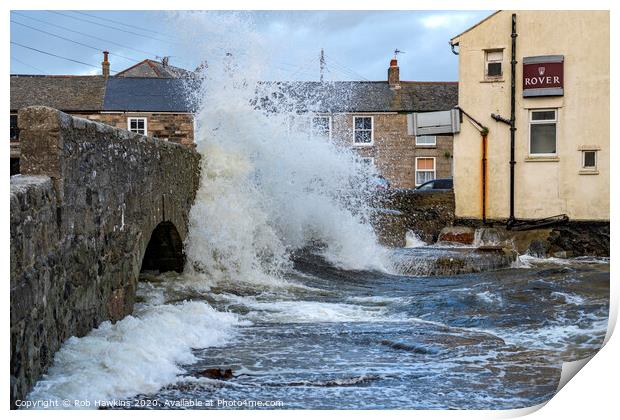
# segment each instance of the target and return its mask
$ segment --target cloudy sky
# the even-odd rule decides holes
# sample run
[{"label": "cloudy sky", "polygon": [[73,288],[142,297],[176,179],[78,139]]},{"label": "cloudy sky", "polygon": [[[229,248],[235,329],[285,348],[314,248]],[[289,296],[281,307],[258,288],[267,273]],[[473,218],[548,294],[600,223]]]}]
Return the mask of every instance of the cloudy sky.
[{"label": "cloudy sky", "polygon": [[[416,80],[425,81],[457,79],[457,57],[452,54],[448,43],[449,39],[489,15],[493,11],[315,11],[303,12],[272,11],[249,13],[257,34],[272,46],[270,55],[266,59],[266,78],[293,80],[319,80],[319,52],[324,48],[326,68],[324,72],[326,80],[384,80],[389,62],[397,48],[403,52],[398,57],[402,80]],[[169,55],[171,64],[190,69],[195,68],[203,59],[180,34],[184,31],[173,13],[150,11],[12,11],[11,16],[11,74],[100,74],[101,50],[109,49],[112,71],[122,70],[146,58],[158,59]]]}]

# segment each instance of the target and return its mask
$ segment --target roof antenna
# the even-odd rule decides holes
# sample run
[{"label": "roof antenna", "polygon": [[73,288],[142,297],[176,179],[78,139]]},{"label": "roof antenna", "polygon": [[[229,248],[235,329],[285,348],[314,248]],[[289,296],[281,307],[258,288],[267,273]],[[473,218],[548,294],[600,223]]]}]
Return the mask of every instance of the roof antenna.
[{"label": "roof antenna", "polygon": [[323,83],[324,79],[325,60],[323,47],[320,52],[320,56],[319,60],[320,64],[320,82]]}]

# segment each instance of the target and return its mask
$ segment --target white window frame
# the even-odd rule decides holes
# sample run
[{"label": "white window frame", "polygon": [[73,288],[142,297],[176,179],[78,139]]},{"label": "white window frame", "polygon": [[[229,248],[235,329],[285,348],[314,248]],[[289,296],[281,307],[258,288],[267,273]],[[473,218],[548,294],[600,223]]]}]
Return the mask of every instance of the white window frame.
[{"label": "white window frame", "polygon": [[331,141],[332,137],[332,117],[328,115],[314,115],[310,117],[310,131],[311,135],[313,138],[318,137],[314,125],[314,119],[317,118],[323,118],[321,119],[327,118],[328,120],[328,137]]},{"label": "white window frame", "polygon": [[[504,48],[494,48],[490,49],[484,49],[484,79],[494,80],[503,79],[504,75]],[[488,65],[491,63],[501,63],[501,75],[488,75]],[[489,53],[495,53],[500,51],[502,54],[502,60],[489,60]]]},{"label": "white window frame", "polygon": [[[356,115],[358,116],[353,116],[353,142],[354,146],[363,147],[373,146],[374,144],[374,116],[362,115]],[[356,132],[359,131],[363,131],[361,130],[357,130],[355,127],[356,119],[358,119],[359,118],[370,118],[371,122],[371,130],[370,128],[371,135],[371,139],[370,143],[356,142]],[[367,130],[362,130],[365,131]]]},{"label": "white window frame", "polygon": [[360,156],[358,159],[359,162],[363,164],[367,164],[374,165],[375,161],[375,159],[374,157],[364,156]]},{"label": "white window frame", "polygon": [[[598,150],[592,149],[584,149],[580,152],[582,153],[581,168],[584,171],[597,171],[598,169]],[[586,167],[585,164],[585,154],[587,153],[590,152],[594,153],[594,166],[590,166]]]},{"label": "white window frame", "polygon": [[428,170],[418,170],[418,160],[421,159],[432,159],[433,161],[433,178],[431,179],[436,179],[436,158],[434,157],[426,156],[428,157],[422,156],[415,158],[415,171],[414,175],[415,179],[415,185],[416,187],[423,184],[425,182],[421,183],[418,183],[418,178],[417,176],[418,172],[431,172]]},{"label": "white window frame", "polygon": [[[528,155],[534,157],[558,157],[558,144],[557,140],[559,120],[558,115],[558,108],[542,108],[540,109],[529,109],[528,111],[529,115],[528,120]],[[554,123],[556,127],[555,136],[555,153],[532,153],[531,148],[531,126],[539,124],[548,124],[550,123]],[[549,111],[553,111],[556,117],[552,120],[539,120],[533,121],[532,116],[534,112],[546,112]]]},{"label": "white window frame", "polygon": [[[437,144],[437,136],[435,135],[419,135],[415,136],[415,145],[418,146],[423,146],[421,147],[427,146],[429,147],[438,145]],[[433,138],[433,142],[431,143],[418,143],[418,138],[421,138],[419,137],[432,138]]]},{"label": "white window frame", "polygon": [[[127,118],[127,130],[132,132],[146,136],[148,135],[148,118],[146,117],[136,116],[132,116]],[[144,122],[144,134],[135,132],[137,131],[131,131],[131,120],[143,120]]]}]

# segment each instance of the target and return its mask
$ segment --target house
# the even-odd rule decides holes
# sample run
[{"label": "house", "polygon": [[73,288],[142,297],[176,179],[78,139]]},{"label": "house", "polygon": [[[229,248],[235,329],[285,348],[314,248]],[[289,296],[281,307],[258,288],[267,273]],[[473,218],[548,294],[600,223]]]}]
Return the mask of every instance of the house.
[{"label": "house", "polygon": [[[190,146],[194,144],[194,129],[193,108],[185,93],[188,81],[187,71],[150,60],[145,60],[130,68],[120,72],[120,76],[109,76],[109,63],[105,53],[102,65],[102,76],[81,76],[11,75],[10,80],[11,148],[11,175],[19,172],[19,133],[17,117],[17,111],[21,108],[34,105],[50,106],[70,114],[150,136]],[[152,69],[151,74],[144,69]]]},{"label": "house", "polygon": [[[277,84],[297,99],[295,112],[303,116],[312,111],[309,123],[314,131],[318,130],[332,138],[344,142],[356,150],[363,161],[374,163],[381,174],[396,188],[413,188],[431,179],[452,177],[452,129],[437,130],[424,134],[418,133],[415,114],[420,116],[449,111],[457,104],[458,86],[456,82],[416,82],[400,80],[397,59],[392,59],[388,71],[388,77],[383,81],[321,82],[282,82]],[[186,91],[192,73],[168,64],[167,59],[160,62],[145,60],[112,76],[109,75],[109,63],[105,52],[101,76],[11,76],[11,174],[18,172],[19,152],[17,109],[32,105],[50,106],[71,114],[151,136],[193,146],[194,136],[193,106],[187,98]],[[307,104],[314,104],[313,109],[306,109]]]},{"label": "house", "polygon": [[609,94],[610,72],[609,11],[498,11],[449,41],[459,58],[459,106],[465,115],[461,130],[454,138],[454,182],[457,217],[463,219],[508,221],[509,226],[519,221],[540,221],[555,216],[577,221],[608,221],[610,205],[610,98]]},{"label": "house", "polygon": [[[392,59],[388,71],[388,78],[383,81],[317,82],[294,82],[278,83],[287,96],[293,96],[297,112],[303,120],[303,116],[309,114],[310,132],[319,132],[356,150],[362,160],[374,163],[380,174],[389,181],[393,188],[413,188],[429,180],[437,178],[447,178],[452,176],[452,153],[453,129],[438,130],[426,135],[415,135],[412,116],[450,111],[458,103],[458,84],[454,82],[426,82],[400,81],[397,59]],[[263,102],[262,107],[269,106]]]}]

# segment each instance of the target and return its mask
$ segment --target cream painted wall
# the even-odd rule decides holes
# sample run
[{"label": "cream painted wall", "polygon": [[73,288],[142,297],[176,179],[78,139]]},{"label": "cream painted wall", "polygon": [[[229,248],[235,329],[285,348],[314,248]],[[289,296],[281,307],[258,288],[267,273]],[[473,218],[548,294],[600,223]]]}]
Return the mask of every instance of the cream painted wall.
[{"label": "cream painted wall", "polygon": [[[535,219],[565,213],[573,220],[609,220],[609,167],[610,145],[609,125],[610,119],[609,104],[609,13],[605,11],[517,11],[516,125],[515,216],[520,219]],[[511,11],[501,11],[451,41],[459,44],[459,106],[489,128],[488,141],[488,161],[487,218],[504,219],[509,216],[509,178],[510,138],[509,125],[493,121],[490,113],[498,113],[506,118],[510,118],[510,95]],[[458,217],[481,218],[481,139],[479,133],[465,118],[461,133],[454,137],[454,173],[456,212]],[[564,97],[522,98],[522,57],[555,54],[564,55]],[[551,161],[529,160],[529,110],[538,108],[558,108],[557,143],[557,159]],[[484,50],[504,48],[502,81],[489,82],[484,80]],[[598,146],[598,175],[580,175],[582,154],[579,148],[585,145]]]}]

